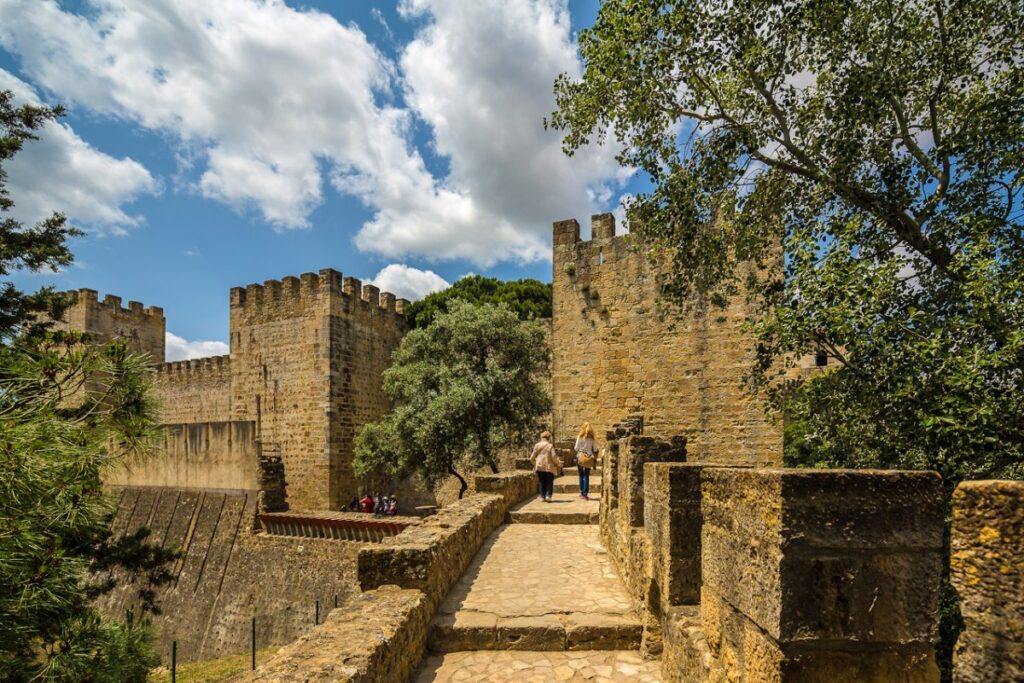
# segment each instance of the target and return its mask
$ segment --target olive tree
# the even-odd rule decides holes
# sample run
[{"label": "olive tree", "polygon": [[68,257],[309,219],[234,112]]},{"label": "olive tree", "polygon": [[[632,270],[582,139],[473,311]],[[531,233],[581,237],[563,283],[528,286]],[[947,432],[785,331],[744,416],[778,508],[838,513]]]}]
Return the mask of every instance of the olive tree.
[{"label": "olive tree", "polygon": [[365,425],[357,436],[354,462],[357,475],[382,474],[396,479],[418,474],[432,484],[449,475],[460,481],[460,498],[468,487],[464,472],[486,465],[497,473],[496,450],[507,444],[518,442],[551,407],[544,376],[550,359],[545,334],[540,322],[522,321],[508,306],[491,304],[476,305],[460,300],[448,302],[448,312],[438,312],[428,326],[407,333],[393,357],[391,367],[384,372],[383,387],[395,406],[383,420]]}]

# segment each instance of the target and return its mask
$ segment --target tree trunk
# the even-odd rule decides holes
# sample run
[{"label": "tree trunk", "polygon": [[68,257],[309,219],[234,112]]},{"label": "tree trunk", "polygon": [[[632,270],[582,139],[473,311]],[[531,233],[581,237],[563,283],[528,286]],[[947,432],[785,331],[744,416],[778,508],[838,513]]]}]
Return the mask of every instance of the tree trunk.
[{"label": "tree trunk", "polygon": [[468,488],[468,485],[464,477],[457,472],[452,464],[449,461],[448,468],[448,472],[454,476],[459,480],[460,484],[460,488],[459,492],[458,497],[461,501],[465,492]]},{"label": "tree trunk", "polygon": [[489,435],[489,433],[485,433],[481,434],[478,434],[478,445],[486,460],[487,465],[489,466],[493,474],[497,474],[499,470],[493,455]]}]

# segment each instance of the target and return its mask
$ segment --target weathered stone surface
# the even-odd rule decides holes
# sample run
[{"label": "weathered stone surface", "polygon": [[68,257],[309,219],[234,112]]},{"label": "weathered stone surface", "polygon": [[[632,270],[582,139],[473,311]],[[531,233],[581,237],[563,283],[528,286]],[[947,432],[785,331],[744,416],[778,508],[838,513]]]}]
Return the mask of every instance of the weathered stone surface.
[{"label": "weathered stone surface", "polygon": [[387,539],[377,546],[360,549],[358,557],[358,577],[363,591],[390,584],[424,591],[434,605],[439,603],[453,584],[457,581],[484,541],[503,520],[508,504],[503,495],[475,494],[442,509],[419,525]]},{"label": "weathered stone surface", "polygon": [[644,661],[636,652],[609,651],[535,652],[518,651],[496,652],[460,652],[427,658],[415,679],[415,683],[448,683],[454,681],[489,681],[495,683],[520,683],[524,681],[542,683],[558,681],[592,681],[596,683],[655,683],[661,680],[659,661]]},{"label": "weathered stone surface", "polygon": [[340,609],[331,614],[323,624],[282,649],[253,673],[245,675],[241,680],[310,683],[345,681],[364,683],[407,680],[423,657],[430,612],[429,600],[420,591],[383,587],[376,590],[355,595]]},{"label": "weathered stone surface", "polygon": [[435,652],[449,652],[469,650],[483,650],[498,649],[498,617],[493,613],[467,611],[440,614],[432,621],[428,639],[428,649]]},{"label": "weathered stone surface", "polygon": [[659,604],[663,612],[671,606],[698,603],[701,583],[700,564],[701,551],[700,540],[702,520],[700,509],[701,471],[704,465],[692,463],[646,463],[645,468],[644,513],[645,531],[652,547],[650,572],[659,589]]},{"label": "weathered stone surface", "polygon": [[573,650],[635,650],[641,648],[642,626],[635,616],[597,613],[576,612],[568,615],[564,618],[566,641],[566,649]]},{"label": "weathered stone surface", "polygon": [[544,502],[535,496],[509,511],[509,523],[538,524],[597,524],[599,520],[599,503],[595,500],[580,500],[578,494],[562,493],[554,493],[551,502]]},{"label": "weathered stone surface", "polygon": [[973,481],[960,484],[954,493],[951,559],[952,581],[959,595],[965,629],[957,643],[955,653],[955,678],[958,683],[1024,680],[1024,481]]},{"label": "weathered stone surface", "polygon": [[[153,488],[127,488],[120,491],[120,502],[114,524],[115,533],[124,533],[148,522],[155,543],[182,548],[186,554],[170,568],[177,580],[159,596],[162,613],[152,617],[159,643],[157,652],[169,661],[171,641],[177,641],[178,662],[208,659],[245,651],[250,647],[251,617],[256,617],[258,647],[288,643],[313,627],[317,600],[322,620],[333,610],[335,597],[342,602],[358,590],[355,556],[364,544],[322,539],[297,539],[254,533],[257,492],[231,493]],[[99,599],[97,607],[110,614],[123,615],[128,607],[136,604],[139,585],[120,575],[115,590]]]},{"label": "weathered stone surface", "polygon": [[781,641],[820,639],[899,643],[928,641],[934,636],[942,533],[942,485],[936,474],[923,472],[816,470],[747,470],[716,468],[704,471],[703,490],[702,576],[705,583],[771,636]]},{"label": "weathered stone surface", "polygon": [[[442,603],[430,647],[438,651],[496,648],[501,649],[609,649],[636,648],[640,642],[641,624],[632,611],[630,602],[607,555],[600,546],[596,527],[564,525],[516,525],[502,526],[484,545],[465,573]],[[468,624],[461,632],[451,633],[458,623]],[[494,617],[494,632],[488,631]],[[450,632],[451,642],[442,641]]]},{"label": "weathered stone surface", "polygon": [[548,651],[560,651],[566,649],[566,637],[565,628],[557,616],[549,614],[538,616],[501,617],[498,621],[497,632],[498,649],[507,650]]},{"label": "weathered stone surface", "polygon": [[684,462],[686,458],[686,440],[682,437],[673,437],[669,440],[661,440],[646,436],[630,436],[619,441],[617,487],[620,505],[621,526],[644,527],[644,467],[648,462]]},{"label": "weathered stone surface", "polygon": [[502,496],[505,500],[507,505],[515,505],[536,491],[536,478],[532,472],[511,471],[494,474],[478,475],[473,478],[473,490],[478,493],[488,493]]},{"label": "weathered stone surface", "polygon": [[781,459],[781,426],[766,421],[761,403],[742,388],[742,377],[750,368],[754,347],[752,334],[741,329],[752,310],[741,293],[725,309],[679,317],[659,309],[659,275],[668,263],[652,264],[647,253],[634,249],[630,236],[614,236],[614,220],[609,213],[592,217],[595,239],[581,243],[577,221],[560,221],[554,224],[552,380],[557,439],[568,435],[584,421],[590,421],[599,436],[632,413],[643,413],[645,434],[663,436],[682,433],[690,439],[692,460],[732,463],[778,463]]}]

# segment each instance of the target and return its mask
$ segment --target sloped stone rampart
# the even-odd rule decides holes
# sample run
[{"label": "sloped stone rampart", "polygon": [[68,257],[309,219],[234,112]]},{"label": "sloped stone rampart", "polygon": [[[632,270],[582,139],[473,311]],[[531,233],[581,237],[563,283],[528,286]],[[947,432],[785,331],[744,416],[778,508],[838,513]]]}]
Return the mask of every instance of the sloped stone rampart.
[{"label": "sloped stone rampart", "polygon": [[955,653],[955,680],[959,683],[981,683],[1024,680],[1024,481],[974,481],[961,483],[954,493],[951,566],[953,584],[959,595],[965,629],[957,643]]},{"label": "sloped stone rampart", "polygon": [[[182,549],[183,555],[171,568],[175,581],[159,590],[158,597],[162,613],[154,617],[158,653],[169,662],[171,641],[177,641],[178,662],[196,661],[247,651],[250,646],[252,617],[256,618],[258,647],[288,643],[314,626],[318,600],[321,620],[332,610],[336,596],[339,601],[358,591],[355,556],[361,544],[335,540],[277,537],[254,532],[258,493],[154,488],[124,488],[118,492],[118,510],[113,523],[114,534],[130,533],[144,525],[151,529],[151,542]],[[106,613],[121,616],[136,602],[139,586],[119,574],[115,590],[99,599],[97,606]]]},{"label": "sloped stone rampart", "polygon": [[278,651],[275,656],[252,673],[242,677],[241,681],[285,683],[364,683],[401,682],[408,679],[422,658],[431,611],[430,602],[422,591],[385,586],[378,589],[354,595],[328,617],[325,623]]}]

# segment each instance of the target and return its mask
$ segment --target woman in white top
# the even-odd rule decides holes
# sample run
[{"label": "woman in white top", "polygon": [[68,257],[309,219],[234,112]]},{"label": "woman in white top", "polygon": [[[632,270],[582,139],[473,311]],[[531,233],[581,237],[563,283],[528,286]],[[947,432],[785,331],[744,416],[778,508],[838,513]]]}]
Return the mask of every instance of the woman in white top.
[{"label": "woman in white top", "polygon": [[585,422],[582,427],[575,442],[574,450],[577,455],[577,466],[579,477],[580,499],[589,500],[589,481],[591,468],[595,463],[597,448],[593,429],[589,422]]}]

